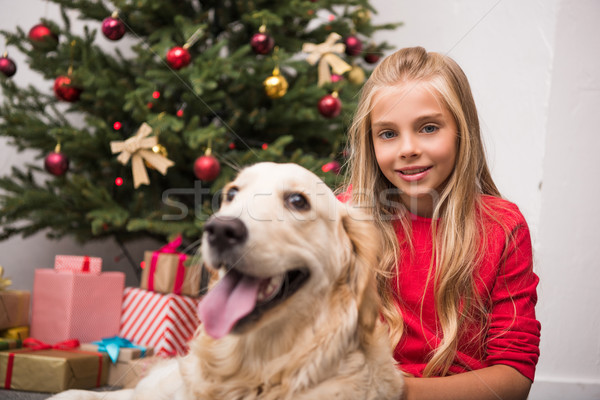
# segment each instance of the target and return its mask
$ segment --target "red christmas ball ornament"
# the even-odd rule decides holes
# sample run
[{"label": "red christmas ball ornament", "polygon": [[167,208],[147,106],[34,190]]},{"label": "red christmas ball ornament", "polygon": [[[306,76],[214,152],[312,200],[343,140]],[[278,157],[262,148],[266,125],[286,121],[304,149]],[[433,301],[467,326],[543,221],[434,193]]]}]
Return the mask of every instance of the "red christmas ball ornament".
[{"label": "red christmas ball ornament", "polygon": [[104,19],[102,23],[101,29],[104,36],[110,40],[115,41],[121,39],[124,35],[126,31],[126,27],[122,20],[118,18],[118,14],[113,14],[113,15]]},{"label": "red christmas ball ornament", "polygon": [[338,74],[332,74],[331,77],[331,81],[332,83],[336,83],[342,80],[343,80],[343,76],[342,76]]},{"label": "red christmas ball ornament", "polygon": [[184,116],[184,110],[182,109],[180,109],[176,111],[177,118],[178,117],[180,118]]},{"label": "red christmas ball ornament", "polygon": [[0,59],[0,72],[1,72],[7,77],[12,77],[16,72],[16,65],[12,59],[8,58],[7,54],[4,54]]},{"label": "red christmas ball ornament", "polygon": [[218,160],[208,152],[208,154],[199,157],[195,160],[194,165],[194,173],[197,178],[203,181],[210,182],[216,179],[220,172],[220,164]]},{"label": "red christmas ball ornament", "polygon": [[170,67],[176,70],[178,70],[190,64],[191,60],[191,56],[189,52],[185,47],[177,46],[170,49],[167,54],[166,60]]},{"label": "red christmas ball ornament", "polygon": [[350,56],[356,56],[360,54],[362,50],[362,43],[360,39],[355,36],[349,36],[344,41],[346,46],[345,53]]},{"label": "red christmas ball ornament", "polygon": [[370,64],[374,64],[378,62],[379,61],[381,57],[381,53],[375,48],[369,48],[363,58],[366,62]]},{"label": "red christmas ball ornament", "polygon": [[256,54],[265,55],[270,53],[274,47],[275,43],[274,39],[269,35],[265,32],[258,32],[253,35],[250,41],[250,44],[253,50]]},{"label": "red christmas ball ornament", "polygon": [[319,100],[318,105],[318,110],[320,114],[327,118],[333,118],[339,115],[341,111],[342,104],[336,92],[332,93],[334,94],[329,94],[324,96]]},{"label": "red christmas ball ornament", "polygon": [[57,145],[55,151],[48,154],[44,161],[44,166],[46,170],[53,175],[57,176],[61,176],[65,174],[69,167],[69,159],[64,153],[60,152],[60,146]]},{"label": "red christmas ball ornament", "polygon": [[336,161],[331,161],[322,166],[322,171],[325,172],[331,172],[337,174],[339,174],[341,167],[340,163]]},{"label": "red christmas ball ornament", "polygon": [[58,44],[58,36],[50,30],[50,28],[45,25],[41,23],[32,27],[28,33],[28,37],[35,48],[42,50],[51,50],[55,48]]},{"label": "red christmas ball ornament", "polygon": [[54,92],[57,98],[64,101],[69,102],[74,102],[78,100],[82,91],[82,89],[72,85],[71,77],[67,76],[60,76],[55,79],[54,88]]}]

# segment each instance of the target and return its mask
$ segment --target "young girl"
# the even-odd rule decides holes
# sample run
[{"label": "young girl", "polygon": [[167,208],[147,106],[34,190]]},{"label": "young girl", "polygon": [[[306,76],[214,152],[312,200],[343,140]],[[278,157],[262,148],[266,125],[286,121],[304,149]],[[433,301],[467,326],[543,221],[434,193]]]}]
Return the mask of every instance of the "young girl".
[{"label": "young girl", "polygon": [[407,373],[405,399],[526,399],[532,382],[539,353],[540,325],[535,316],[537,276],[532,272],[532,251],[528,225],[515,205],[501,198],[486,164],[476,108],[467,79],[460,67],[448,57],[416,47],[401,50],[384,59],[364,85],[356,115],[349,133],[350,155],[349,184],[352,203],[370,212],[384,234],[382,260],[378,270],[378,287],[383,303],[382,313],[389,326],[395,357],[401,369]]}]

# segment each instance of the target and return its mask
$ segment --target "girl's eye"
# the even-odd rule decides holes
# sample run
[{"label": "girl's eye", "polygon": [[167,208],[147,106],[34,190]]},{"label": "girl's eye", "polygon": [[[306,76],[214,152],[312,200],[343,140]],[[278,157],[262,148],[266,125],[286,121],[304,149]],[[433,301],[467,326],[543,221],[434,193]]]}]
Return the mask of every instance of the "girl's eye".
[{"label": "girl's eye", "polygon": [[437,126],[433,125],[427,125],[421,130],[425,133],[430,134],[435,132],[439,129]]},{"label": "girl's eye", "polygon": [[285,198],[285,203],[290,207],[296,210],[302,211],[306,211],[310,209],[310,204],[307,199],[303,194],[299,193],[289,193]]},{"label": "girl's eye", "polygon": [[387,130],[389,131],[384,131],[379,134],[380,137],[384,139],[390,139],[394,137],[395,137],[395,133],[392,131]]},{"label": "girl's eye", "polygon": [[238,188],[234,187],[231,187],[227,192],[225,196],[225,198],[227,202],[231,202],[234,198],[238,192]]}]

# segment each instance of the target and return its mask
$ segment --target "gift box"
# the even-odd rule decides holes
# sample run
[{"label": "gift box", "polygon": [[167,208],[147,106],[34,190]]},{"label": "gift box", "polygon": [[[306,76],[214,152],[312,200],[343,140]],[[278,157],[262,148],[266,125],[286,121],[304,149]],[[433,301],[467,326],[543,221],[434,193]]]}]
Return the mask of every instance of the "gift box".
[{"label": "gift box", "polygon": [[21,327],[16,327],[7,329],[0,331],[0,338],[7,339],[14,339],[23,340],[29,337],[29,326],[19,326]]},{"label": "gift box", "polygon": [[14,349],[21,348],[22,346],[22,340],[18,339],[0,338],[0,350]]},{"label": "gift box", "polygon": [[121,306],[125,279],[124,272],[105,272],[100,274],[63,272],[50,269],[36,269],[34,278],[31,335],[39,340],[52,343],[72,338],[76,338],[83,342],[90,342],[117,335],[119,331]]},{"label": "gift box", "polygon": [[7,389],[54,393],[70,389],[89,389],[105,385],[107,381],[109,360],[107,354],[67,349],[72,346],[65,346],[61,350],[45,344],[40,344],[21,349],[0,351],[0,387]]},{"label": "gift box", "polygon": [[111,360],[112,363],[125,362],[153,355],[154,351],[153,347],[136,345],[126,339],[118,337],[114,337],[110,338],[106,338],[101,341],[90,343],[85,343],[80,346],[81,350],[97,352],[106,352]]},{"label": "gift box", "polygon": [[29,291],[15,290],[0,290],[0,330],[20,326],[29,325],[30,294],[31,295]]},{"label": "gift box", "polygon": [[95,274],[101,274],[102,259],[97,257],[66,255],[56,255],[55,258],[54,269],[58,271],[87,272]]},{"label": "gift box", "polygon": [[185,296],[152,292],[137,288],[127,287],[124,292],[120,331],[118,335],[140,345],[154,347],[155,354],[170,356],[187,354],[187,342],[193,335],[199,323],[196,311],[199,300]]},{"label": "gift box", "polygon": [[123,387],[128,385],[132,382],[137,382],[145,370],[139,368],[147,363],[135,363],[141,358],[152,356],[154,348],[135,345],[126,339],[118,337],[104,339],[98,342],[82,344],[79,349],[82,350],[107,353],[111,361],[108,374],[108,385],[113,386],[119,386]]},{"label": "gift box", "polygon": [[200,263],[195,263],[186,267],[187,255],[176,251],[181,244],[182,240],[180,236],[157,251],[146,251],[144,254],[144,260],[140,286],[142,289],[162,293],[171,293],[195,297],[199,296],[201,280],[201,267]]},{"label": "gift box", "polygon": [[136,359],[125,362],[118,362],[109,366],[108,384],[112,387],[131,388],[135,387],[140,380],[146,376],[153,366],[160,362],[164,362],[164,357],[146,357],[144,358]]}]

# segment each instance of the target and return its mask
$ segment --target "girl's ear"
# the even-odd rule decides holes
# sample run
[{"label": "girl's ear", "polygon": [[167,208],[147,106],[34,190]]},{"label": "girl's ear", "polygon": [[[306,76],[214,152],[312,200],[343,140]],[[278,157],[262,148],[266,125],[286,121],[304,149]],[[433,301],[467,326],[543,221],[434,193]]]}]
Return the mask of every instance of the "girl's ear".
[{"label": "girl's ear", "polygon": [[375,272],[378,267],[378,253],[381,243],[380,234],[369,217],[348,207],[347,212],[343,215],[342,224],[352,246],[352,255],[347,266],[348,280],[352,290],[357,299],[358,309],[358,319],[359,327],[363,333],[369,333],[373,331],[379,315],[380,302],[376,287]]}]

